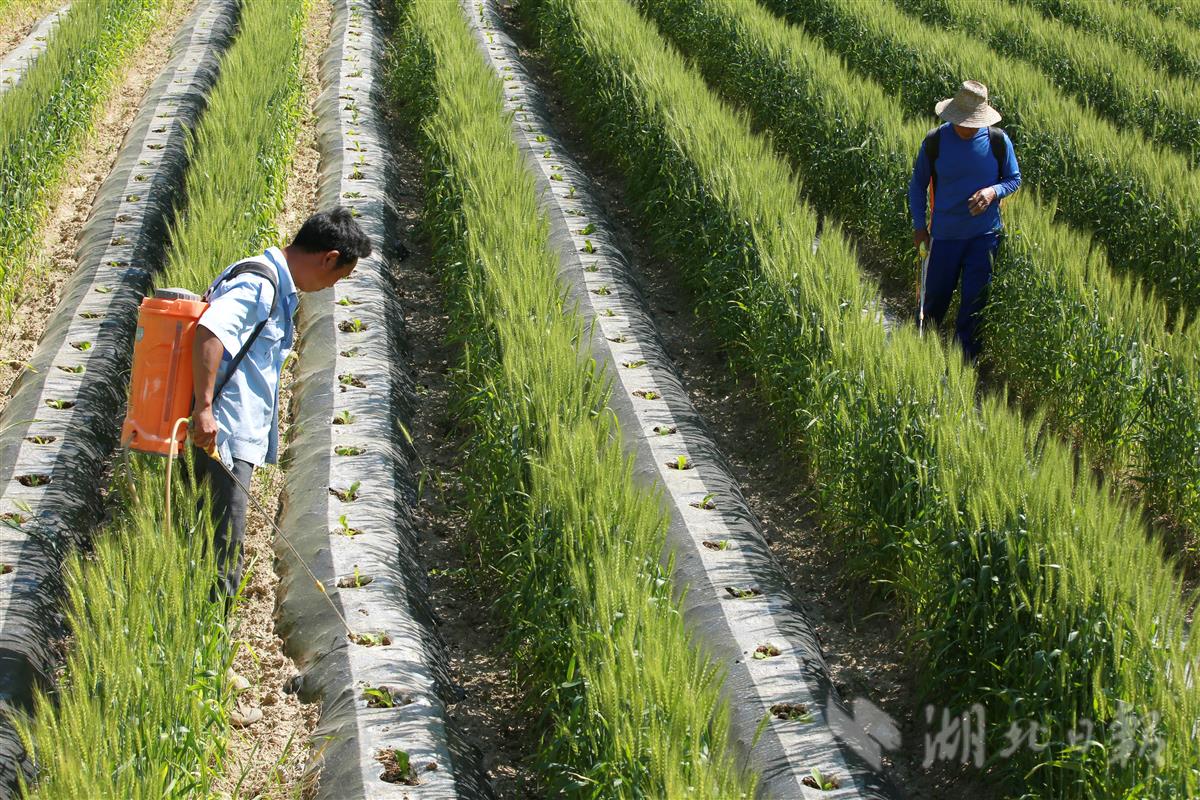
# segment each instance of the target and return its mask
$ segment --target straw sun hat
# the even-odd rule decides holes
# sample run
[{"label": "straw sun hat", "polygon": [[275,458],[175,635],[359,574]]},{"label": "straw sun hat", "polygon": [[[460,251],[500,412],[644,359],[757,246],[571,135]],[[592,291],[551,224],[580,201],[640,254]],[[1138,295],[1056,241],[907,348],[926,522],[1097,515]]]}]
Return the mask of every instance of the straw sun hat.
[{"label": "straw sun hat", "polygon": [[1001,120],[1001,114],[988,104],[988,89],[984,84],[973,80],[966,80],[954,96],[936,103],[935,110],[937,115],[948,122],[966,127],[984,127],[994,125]]}]

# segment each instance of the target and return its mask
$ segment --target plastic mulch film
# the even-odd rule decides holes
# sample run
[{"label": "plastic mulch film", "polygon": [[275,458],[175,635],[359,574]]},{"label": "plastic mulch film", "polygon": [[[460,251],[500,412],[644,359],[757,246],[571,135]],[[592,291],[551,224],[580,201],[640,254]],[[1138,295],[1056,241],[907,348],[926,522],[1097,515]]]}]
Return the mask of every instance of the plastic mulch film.
[{"label": "plastic mulch film", "polygon": [[0,61],[0,95],[14,86],[21,80],[37,59],[46,49],[53,30],[70,8],[69,4],[45,16],[33,29],[30,34]]},{"label": "plastic mulch film", "polygon": [[[51,643],[61,630],[57,607],[62,559],[101,518],[104,466],[117,443],[125,403],[137,309],[163,259],[169,222],[179,201],[187,159],[185,140],[200,116],[217,74],[218,58],[231,39],[238,11],[237,0],[202,0],[177,35],[171,60],[153,84],[121,149],[114,168],[101,187],[80,237],[76,266],[30,362],[17,379],[0,423],[0,560],[10,571],[0,576],[0,707],[29,708],[34,684],[49,685],[55,661]],[[29,770],[12,729],[0,722],[0,788],[14,785],[18,764]]]},{"label": "plastic mulch film", "polygon": [[[881,774],[881,743],[862,729],[863,714],[853,715],[845,707],[832,684],[813,628],[791,595],[789,585],[710,432],[691,403],[648,312],[631,271],[594,196],[590,180],[567,153],[547,121],[546,104],[520,62],[517,48],[503,30],[492,0],[462,3],[480,46],[497,72],[504,75],[506,108],[514,113],[513,133],[531,168],[550,219],[552,247],[559,253],[569,297],[592,324],[592,352],[616,379],[609,404],[616,415],[638,479],[661,487],[670,516],[666,551],[674,553],[676,586],[687,587],[683,610],[686,622],[726,674],[724,688],[731,705],[733,737],[740,753],[760,776],[763,796],[783,798],[892,798],[898,793]],[[824,791],[804,782],[814,767],[840,787]],[[872,732],[890,745],[895,739],[877,729]],[[756,732],[764,719],[769,720],[756,744]]]},{"label": "plastic mulch film", "polygon": [[[377,9],[363,0],[335,0],[331,44],[321,68],[323,90],[317,109],[321,154],[319,207],[349,206],[371,239],[375,252],[332,289],[301,298],[299,357],[293,392],[294,434],[288,448],[279,528],[318,576],[355,633],[353,641],[286,545],[276,542],[280,576],[278,631],[301,673],[298,689],[301,700],[322,702],[308,772],[318,780],[317,798],[489,798],[478,755],[447,723],[446,702],[454,700],[442,643],[436,634],[410,510],[416,498],[413,456],[401,428],[413,409],[413,386],[401,355],[402,319],[391,269],[398,218],[389,191],[391,156],[375,107],[383,101],[377,79],[383,43]],[[406,777],[394,769],[396,751],[406,754],[412,768]]]}]

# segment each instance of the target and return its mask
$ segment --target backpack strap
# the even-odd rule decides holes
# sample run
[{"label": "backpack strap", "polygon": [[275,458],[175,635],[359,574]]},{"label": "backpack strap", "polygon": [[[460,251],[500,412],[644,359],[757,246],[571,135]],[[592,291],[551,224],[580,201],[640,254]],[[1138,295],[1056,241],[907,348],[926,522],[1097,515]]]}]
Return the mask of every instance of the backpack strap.
[{"label": "backpack strap", "polygon": [[275,268],[257,261],[245,261],[238,264],[214,282],[205,295],[205,300],[209,299],[213,292],[221,283],[242,275],[251,274],[267,280],[273,288],[273,297],[268,317],[256,326],[247,342],[233,358],[223,379],[214,391],[214,403],[236,371],[247,353],[254,344],[277,307],[279,291],[279,279]]},{"label": "backpack strap", "polygon": [[940,148],[940,135],[941,127],[939,126],[929,131],[926,135],[922,144],[922,148],[926,156],[930,169],[932,187],[936,192],[937,184],[937,179],[936,162]]},{"label": "backpack strap", "polygon": [[1008,145],[1006,139],[1006,134],[1003,129],[995,126],[989,126],[988,130],[990,147],[997,164],[998,172],[998,179],[1004,175],[1004,169],[1008,156]]}]

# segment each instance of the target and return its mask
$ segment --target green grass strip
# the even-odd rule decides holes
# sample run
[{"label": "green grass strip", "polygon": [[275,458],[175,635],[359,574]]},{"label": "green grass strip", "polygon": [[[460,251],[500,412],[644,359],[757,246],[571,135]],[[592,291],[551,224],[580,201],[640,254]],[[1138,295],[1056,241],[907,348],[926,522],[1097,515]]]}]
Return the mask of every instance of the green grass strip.
[{"label": "green grass strip", "polygon": [[925,25],[903,13],[890,2],[861,3],[856,0],[764,0],[766,4],[826,42],[856,70],[880,82],[914,118],[931,121],[935,102],[953,93],[967,76],[986,82],[1005,118],[1002,124],[1012,136],[1026,183],[1056,198],[1061,216],[1104,241],[1112,263],[1150,281],[1168,300],[1200,308],[1200,175],[1178,154],[1151,145],[1137,132],[1123,132],[1065,96],[1032,66],[995,54],[989,47],[962,34]]},{"label": "green grass strip", "polygon": [[[1149,507],[1194,531],[1200,530],[1200,332],[1195,323],[1170,334],[1166,308],[1126,279],[1113,276],[1103,252],[1078,232],[1052,222],[1053,212],[1025,192],[1004,203],[1009,232],[999,253],[985,314],[985,358],[1012,390],[1031,405],[1046,404],[1058,429],[1085,442],[1097,459],[1141,488]],[[810,199],[867,242],[891,281],[915,295],[914,266],[905,187],[926,128],[905,120],[897,102],[874,83],[852,73],[823,44],[754,4],[725,0],[640,0],[666,36],[694,59],[705,76],[724,96],[747,108],[779,149],[800,167]]]},{"label": "green grass strip", "polygon": [[1170,145],[1195,164],[1200,151],[1200,83],[1163,74],[1117,45],[1042,16],[1033,9],[1008,5],[1004,0],[895,0],[900,8],[939,29],[954,30],[984,41],[998,53],[1033,64],[1065,93],[1074,95],[1080,103],[1087,104],[1122,127],[1139,128],[1150,141]]},{"label": "green grass strip", "polygon": [[[227,729],[227,699],[222,677],[233,656],[221,612],[208,599],[216,568],[197,550],[212,534],[184,481],[175,481],[172,530],[164,530],[163,459],[135,457],[132,472],[138,495],[110,530],[97,538],[96,557],[73,556],[67,566],[67,614],[74,637],[63,680],[53,698],[39,695],[35,717],[19,725],[22,737],[41,769],[41,780],[29,796],[46,798],[88,797],[114,800],[205,797],[221,773]],[[302,105],[301,61],[307,0],[246,0],[238,37],[222,59],[221,76],[191,145],[193,157],[186,179],[189,207],[174,225],[170,266],[160,283],[201,291],[225,264],[277,241],[273,223],[281,208]]]},{"label": "green grass strip", "polygon": [[1060,20],[1079,29],[1106,37],[1142,56],[1154,67],[1181,76],[1200,79],[1200,33],[1179,20],[1161,18],[1148,13],[1144,9],[1118,2],[1077,2],[1073,0],[1007,0],[1011,5],[1036,9],[1047,17]]},{"label": "green grass strip", "polygon": [[[802,202],[791,168],[710,92],[702,80],[628,4],[545,0],[537,3],[542,45],[559,74],[563,98],[589,121],[586,130],[625,173],[630,199],[657,253],[675,264],[738,367],[755,376],[781,434],[796,445],[812,472],[820,510],[858,574],[877,583],[909,623],[911,648],[931,700],[955,713],[982,704],[994,774],[1026,797],[1192,796],[1200,786],[1193,726],[1200,709],[1200,692],[1185,676],[1200,646],[1184,643],[1186,608],[1179,581],[1132,512],[1075,469],[1074,454],[1038,425],[1011,412],[1000,397],[977,399],[976,378],[956,354],[905,325],[887,335],[868,310],[875,299],[837,225],[827,223],[815,254],[816,214]],[[1044,753],[1023,748],[1001,759],[1013,723],[1026,730],[1037,723]],[[1137,714],[1140,746],[1127,756],[1118,745]],[[1087,735],[1089,722],[1096,745],[1071,744],[1071,733]]]},{"label": "green grass strip", "polygon": [[1135,0],[1136,6],[1147,9],[1165,19],[1172,20],[1178,20],[1196,29],[1200,29],[1200,2],[1196,0]]},{"label": "green grass strip", "polygon": [[144,41],[164,0],[77,0],[56,28],[50,44],[18,85],[0,96],[0,315],[7,319],[15,309],[13,301],[23,281],[38,227],[46,212],[47,199],[63,177],[64,166],[90,128],[97,109],[107,96],[128,55]]},{"label": "green grass strip", "polygon": [[414,0],[407,10],[392,80],[410,123],[421,128],[429,180],[427,218],[450,301],[452,324],[465,349],[460,378],[461,411],[472,427],[466,469],[472,527],[500,589],[497,605],[509,617],[511,646],[531,703],[543,710],[540,775],[549,795],[587,798],[752,797],[755,779],[738,770],[729,747],[728,711],[720,696],[720,674],[691,642],[671,593],[671,569],[659,563],[664,545],[664,513],[655,493],[637,487],[606,401],[610,382],[588,353],[587,332],[575,310],[565,307],[557,258],[548,250],[548,229],[531,176],[514,142],[498,76],[485,64],[457,4],[434,0]]}]

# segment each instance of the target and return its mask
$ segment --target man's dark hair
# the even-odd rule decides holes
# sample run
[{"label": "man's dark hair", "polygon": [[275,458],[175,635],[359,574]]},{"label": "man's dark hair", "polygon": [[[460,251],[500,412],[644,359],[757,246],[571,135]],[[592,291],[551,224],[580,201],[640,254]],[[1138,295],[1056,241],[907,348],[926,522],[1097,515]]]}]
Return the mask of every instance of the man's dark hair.
[{"label": "man's dark hair", "polygon": [[339,206],[315,213],[306,220],[293,239],[292,246],[309,253],[316,253],[334,250],[339,252],[337,266],[341,267],[356,260],[367,257],[373,252],[370,240],[346,207]]}]

